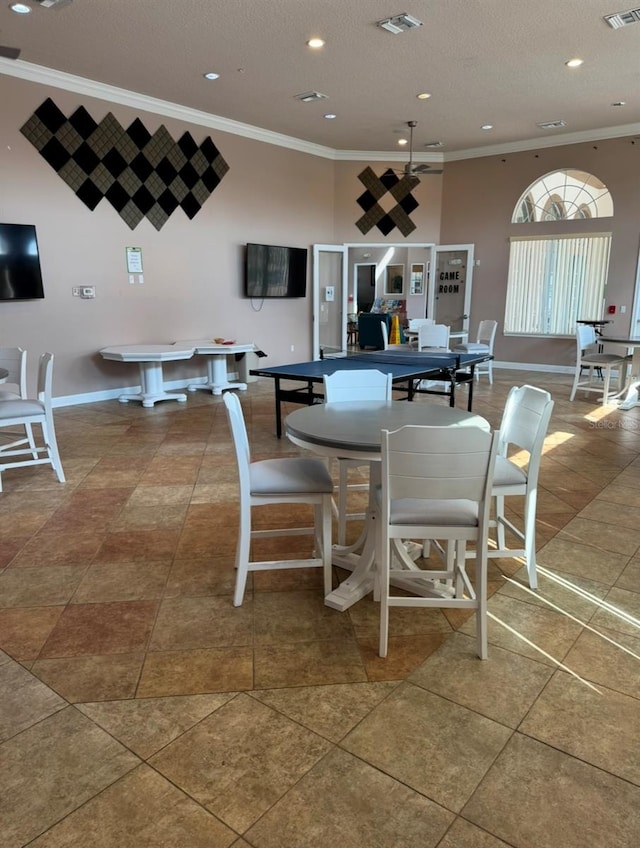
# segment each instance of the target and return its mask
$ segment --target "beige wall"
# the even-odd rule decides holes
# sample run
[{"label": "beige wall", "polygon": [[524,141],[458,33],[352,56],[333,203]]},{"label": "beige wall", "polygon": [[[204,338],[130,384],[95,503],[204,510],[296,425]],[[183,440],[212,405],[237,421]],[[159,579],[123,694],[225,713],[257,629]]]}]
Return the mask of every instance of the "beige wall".
[{"label": "beige wall", "polygon": [[[311,355],[311,299],[265,300],[260,311],[253,311],[257,303],[242,297],[242,245],[249,241],[309,247],[312,243],[332,241],[334,227],[333,162],[52,88],[0,76],[1,127],[0,132],[0,221],[36,224],[44,279],[45,300],[0,303],[0,345],[26,347],[30,356],[30,381],[33,389],[38,353],[49,349],[56,354],[54,393],[57,397],[138,384],[137,366],[103,361],[97,349],[110,345],[220,336],[255,342],[268,354],[269,365],[291,360],[290,346],[294,344],[297,358],[304,359]],[[192,221],[178,208],[159,233],[144,219],[132,232],[106,200],[90,212],[18,130],[48,95],[67,115],[83,104],[97,121],[109,111],[125,126],[139,116],[151,133],[163,123],[175,139],[188,129],[199,143],[210,134],[231,167],[230,171]],[[125,261],[125,246],[142,247],[145,285],[129,285]],[[203,362],[169,363],[164,368],[168,380],[204,374]],[[72,286],[96,285],[95,301],[71,297]]]},{"label": "beige wall", "polygon": [[[568,232],[612,232],[611,258],[607,290],[607,303],[619,307],[614,322],[608,329],[611,333],[624,334],[628,332],[631,318],[638,257],[640,224],[640,143],[634,144],[627,138],[448,163],[445,167],[442,212],[442,243],[473,243],[479,266],[474,268],[471,313],[473,331],[482,318],[494,318],[500,322],[495,348],[496,360],[559,365],[571,365],[575,360],[575,342],[570,340],[504,337],[503,330],[510,235],[541,232],[542,224],[514,225],[510,223],[515,205],[526,188],[539,177],[556,169],[573,168],[592,173],[606,184],[612,194],[614,205],[614,218],[571,222],[560,225]],[[619,314],[621,304],[627,305],[626,315]]]},{"label": "beige wall", "polygon": [[[640,146],[625,139],[447,163],[444,175],[424,178],[414,192],[420,206],[411,216],[417,227],[406,240],[395,230],[385,238],[375,229],[363,235],[355,225],[362,212],[356,201],[364,189],[357,176],[369,164],[379,175],[389,163],[335,162],[54,88],[0,75],[0,220],[37,225],[46,297],[41,301],[0,303],[0,346],[25,346],[30,352],[30,378],[33,387],[38,353],[49,349],[56,354],[54,394],[59,397],[111,390],[139,383],[136,366],[104,361],[96,353],[102,346],[222,335],[256,343],[268,353],[267,365],[308,358],[311,353],[311,273],[306,299],[265,301],[262,308],[242,296],[242,247],[247,241],[310,247],[313,243],[398,244],[425,243],[474,243],[479,266],[474,269],[471,328],[483,317],[496,317],[503,324],[511,212],[524,189],[540,175],[563,166],[584,169],[603,179],[613,194],[615,210],[608,302],[627,305],[627,315],[616,315],[615,332],[627,332],[632,307],[640,224]],[[175,139],[188,129],[199,143],[209,134],[229,163],[230,171],[192,222],[178,209],[159,233],[145,220],[132,232],[105,200],[91,213],[18,131],[20,127],[49,95],[67,115],[83,104],[97,121],[110,110],[124,126],[138,116],[151,132],[163,123]],[[495,348],[498,360],[570,365],[574,356],[572,341],[506,338],[500,332]],[[125,262],[125,246],[143,248],[145,285],[129,285]],[[202,362],[167,363],[167,380],[204,375]],[[96,285],[96,299],[87,301],[71,296],[71,288],[80,285]],[[602,231],[609,222],[578,223]]]}]

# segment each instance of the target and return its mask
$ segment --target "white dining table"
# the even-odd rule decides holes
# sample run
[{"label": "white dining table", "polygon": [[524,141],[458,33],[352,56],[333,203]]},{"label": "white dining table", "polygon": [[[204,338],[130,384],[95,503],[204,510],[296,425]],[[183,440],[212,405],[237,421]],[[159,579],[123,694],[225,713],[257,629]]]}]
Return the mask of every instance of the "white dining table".
[{"label": "white dining table", "polygon": [[187,395],[183,393],[169,393],[164,390],[162,362],[189,359],[194,355],[194,347],[168,344],[138,344],[114,346],[101,349],[99,353],[104,359],[125,362],[136,362],[139,367],[141,389],[139,393],[124,393],[117,399],[122,403],[127,403],[131,401],[140,401],[145,408],[152,408],[156,402],[167,400],[174,400],[182,403],[186,402]]},{"label": "white dining table", "polygon": [[[340,611],[346,610],[373,589],[376,558],[376,537],[373,495],[376,486],[380,484],[381,433],[383,429],[394,430],[407,425],[420,425],[458,427],[477,426],[490,431],[489,422],[477,414],[434,403],[405,403],[401,401],[383,402],[345,402],[308,406],[290,413],[285,420],[285,433],[293,443],[320,456],[362,459],[370,468],[370,496],[363,531],[357,542],[350,546],[334,545],[332,549],[332,563],[352,573],[325,598],[325,605]],[[411,581],[411,590],[416,591],[416,581]],[[431,583],[427,591],[433,588]]]},{"label": "white dining table", "polygon": [[228,381],[227,356],[237,354],[245,354],[256,350],[254,343],[235,343],[224,344],[208,339],[177,341],[174,345],[184,347],[191,346],[196,354],[207,357],[207,380],[203,383],[190,383],[187,387],[188,391],[193,392],[199,390],[210,390],[213,395],[221,395],[224,390],[232,389],[243,391],[247,389],[246,383],[238,381]]}]

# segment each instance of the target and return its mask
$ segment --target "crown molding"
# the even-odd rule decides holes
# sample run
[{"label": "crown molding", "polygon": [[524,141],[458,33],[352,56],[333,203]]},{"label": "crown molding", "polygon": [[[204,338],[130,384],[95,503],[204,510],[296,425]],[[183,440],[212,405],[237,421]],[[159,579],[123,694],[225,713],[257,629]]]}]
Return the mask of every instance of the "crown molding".
[{"label": "crown molding", "polygon": [[[381,151],[337,150],[188,107],[24,61],[0,58],[0,74],[70,91],[121,105],[248,138],[257,141],[336,161],[383,162],[407,162],[407,151]],[[450,152],[413,152],[413,162],[441,164],[448,162],[528,151],[637,135],[640,136],[640,123],[619,126],[536,138]]]},{"label": "crown molding", "polygon": [[0,74],[6,75],[84,95],[140,110],[191,123],[316,156],[329,159],[335,159],[335,151],[331,148],[305,141],[167,101],[134,92],[19,60],[9,60],[0,58]]}]

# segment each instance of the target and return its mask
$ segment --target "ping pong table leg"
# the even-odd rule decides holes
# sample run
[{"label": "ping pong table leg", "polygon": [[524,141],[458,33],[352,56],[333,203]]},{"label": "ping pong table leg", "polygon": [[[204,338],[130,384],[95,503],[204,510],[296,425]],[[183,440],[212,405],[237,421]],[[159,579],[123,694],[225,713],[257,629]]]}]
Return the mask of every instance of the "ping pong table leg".
[{"label": "ping pong table leg", "polygon": [[280,439],[282,434],[281,406],[280,383],[280,378],[276,376],[275,379],[275,403],[276,425],[276,434],[278,439]]},{"label": "ping pong table leg", "polygon": [[456,379],[456,375],[455,371],[450,372],[450,380],[449,407],[455,407],[455,401]]},{"label": "ping pong table leg", "polygon": [[467,410],[472,412],[473,390],[475,379],[475,364],[473,364],[470,369],[470,378],[468,392],[468,399]]}]

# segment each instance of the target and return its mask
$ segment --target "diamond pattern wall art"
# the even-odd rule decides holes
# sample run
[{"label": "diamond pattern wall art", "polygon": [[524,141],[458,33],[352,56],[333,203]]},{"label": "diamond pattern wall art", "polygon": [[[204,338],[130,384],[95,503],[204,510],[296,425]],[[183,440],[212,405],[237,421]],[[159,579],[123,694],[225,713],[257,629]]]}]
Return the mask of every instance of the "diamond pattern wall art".
[{"label": "diamond pattern wall art", "polygon": [[[356,200],[365,213],[355,224],[364,235],[375,226],[385,237],[396,227],[405,238],[417,227],[408,216],[420,206],[412,194],[412,190],[418,186],[420,181],[417,177],[406,175],[399,177],[389,168],[379,178],[371,168],[367,167],[357,176],[367,190]],[[386,213],[378,201],[388,192],[397,203],[390,211]]]},{"label": "diamond pattern wall art", "polygon": [[93,211],[105,197],[132,230],[146,217],[158,232],[178,206],[192,220],[229,170],[229,166],[209,136],[199,146],[188,131],[176,142],[163,125],[152,135],[137,118],[126,130],[110,112],[98,124],[84,107],[80,107],[67,118],[52,100],[48,97],[21,128],[22,133],[86,206]]}]

